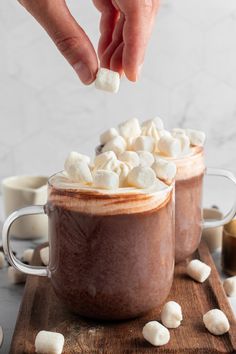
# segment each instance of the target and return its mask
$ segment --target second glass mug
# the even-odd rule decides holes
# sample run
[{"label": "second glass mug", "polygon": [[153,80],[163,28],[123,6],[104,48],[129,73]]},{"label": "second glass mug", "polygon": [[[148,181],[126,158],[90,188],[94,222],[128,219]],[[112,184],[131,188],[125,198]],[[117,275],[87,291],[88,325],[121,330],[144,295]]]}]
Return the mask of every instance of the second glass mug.
[{"label": "second glass mug", "polygon": [[[69,309],[83,316],[92,318],[113,320],[137,317],[162,304],[168,295],[173,281],[175,244],[174,185],[169,186],[163,190],[148,194],[143,194],[137,190],[133,193],[126,193],[124,189],[121,193],[102,193],[72,189],[63,180],[63,176],[56,174],[49,179],[48,186],[48,201],[45,206],[32,206],[23,208],[11,214],[4,223],[3,230],[3,244],[4,250],[11,264],[18,270],[27,274],[49,277],[56,294]],[[25,265],[15,257],[11,249],[9,231],[13,222],[23,215],[47,213],[49,224],[49,237],[50,259],[48,267],[38,267]],[[62,182],[59,188],[58,177]]]}]

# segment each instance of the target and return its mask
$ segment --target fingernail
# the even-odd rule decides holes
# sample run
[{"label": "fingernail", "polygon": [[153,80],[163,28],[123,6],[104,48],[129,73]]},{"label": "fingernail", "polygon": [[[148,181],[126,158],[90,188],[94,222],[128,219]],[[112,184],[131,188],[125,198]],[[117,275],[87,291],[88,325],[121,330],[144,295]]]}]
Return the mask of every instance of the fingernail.
[{"label": "fingernail", "polygon": [[93,76],[88,66],[81,61],[77,63],[73,66],[73,67],[80,79],[83,83],[88,84],[92,82],[93,80]]}]

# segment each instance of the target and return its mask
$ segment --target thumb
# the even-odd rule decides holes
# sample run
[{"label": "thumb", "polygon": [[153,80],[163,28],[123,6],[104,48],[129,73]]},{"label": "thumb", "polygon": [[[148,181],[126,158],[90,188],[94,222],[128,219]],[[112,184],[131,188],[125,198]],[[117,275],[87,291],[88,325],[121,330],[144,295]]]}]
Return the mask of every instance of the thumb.
[{"label": "thumb", "polygon": [[20,0],[21,4],[26,8],[45,29],[56,45],[59,50],[72,66],[78,75],[80,79],[84,84],[91,84],[95,79],[98,68],[98,62],[96,53],[91,42],[86,34],[73,17],[69,11],[64,0]]}]

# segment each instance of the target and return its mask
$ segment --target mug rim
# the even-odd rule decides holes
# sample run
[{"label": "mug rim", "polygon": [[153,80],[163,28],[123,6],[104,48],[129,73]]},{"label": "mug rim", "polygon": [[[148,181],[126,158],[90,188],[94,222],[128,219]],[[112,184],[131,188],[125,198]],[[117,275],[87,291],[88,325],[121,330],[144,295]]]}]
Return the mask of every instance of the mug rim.
[{"label": "mug rim", "polygon": [[[38,191],[45,188],[47,185],[49,178],[48,176],[44,175],[13,175],[15,176],[10,176],[5,178],[1,181],[2,187],[4,187],[8,188],[12,190],[29,191]],[[28,187],[24,187],[12,184],[9,182],[22,180],[24,179],[28,179],[41,179],[45,181],[45,183],[41,185],[42,186],[36,188]]]}]

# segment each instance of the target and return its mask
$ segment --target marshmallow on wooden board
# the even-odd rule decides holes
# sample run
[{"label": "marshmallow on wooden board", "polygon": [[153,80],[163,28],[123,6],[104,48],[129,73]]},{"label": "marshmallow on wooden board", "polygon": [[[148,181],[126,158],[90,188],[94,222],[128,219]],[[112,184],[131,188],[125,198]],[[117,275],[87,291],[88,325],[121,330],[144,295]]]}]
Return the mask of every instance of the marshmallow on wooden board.
[{"label": "marshmallow on wooden board", "polygon": [[111,128],[107,130],[100,135],[100,143],[103,145],[107,143],[109,141],[120,134],[118,132],[115,128]]},{"label": "marshmallow on wooden board", "polygon": [[160,179],[170,181],[175,177],[177,169],[175,163],[163,159],[157,158],[155,162],[153,163],[152,168],[156,174],[156,176]]},{"label": "marshmallow on wooden board", "polygon": [[149,167],[136,166],[138,167],[134,167],[129,173],[127,177],[127,181],[130,186],[138,188],[146,188],[150,187],[154,184],[156,180],[156,176],[154,171]]},{"label": "marshmallow on wooden board", "polygon": [[8,269],[8,279],[9,283],[13,284],[17,284],[24,283],[26,280],[26,274],[23,273],[17,270],[12,266],[9,266]]},{"label": "marshmallow on wooden board", "polygon": [[140,161],[140,166],[145,167],[149,167],[153,165],[151,164],[153,164],[155,160],[153,154],[147,151],[136,151],[137,155],[138,154]]},{"label": "marshmallow on wooden board", "polygon": [[31,263],[34,252],[34,249],[26,249],[25,251],[24,249],[23,256],[23,262],[25,262],[29,264]]},{"label": "marshmallow on wooden board", "polygon": [[179,327],[183,318],[182,314],[182,310],[180,305],[174,301],[168,301],[164,306],[161,313],[161,320],[163,325],[168,328],[175,328]]},{"label": "marshmallow on wooden board", "polygon": [[143,337],[150,343],[155,346],[160,346],[164,345],[168,343],[170,339],[170,335],[169,330],[160,323],[156,321],[151,321],[147,323],[146,323],[142,331]]},{"label": "marshmallow on wooden board", "polygon": [[0,269],[2,269],[4,267],[5,263],[5,257],[3,252],[0,252]]},{"label": "marshmallow on wooden board", "polygon": [[99,68],[96,77],[95,82],[95,86],[97,89],[112,93],[117,93],[119,89],[120,83],[120,77],[119,73],[105,68]]},{"label": "marshmallow on wooden board", "polygon": [[36,353],[43,354],[62,354],[64,345],[64,337],[61,333],[42,330],[42,331],[38,332],[38,333],[35,339],[35,349]]},{"label": "marshmallow on wooden board", "polygon": [[117,136],[113,138],[104,145],[101,152],[114,151],[116,155],[118,155],[126,150],[126,146],[127,146],[125,139],[121,136]]},{"label": "marshmallow on wooden board", "polygon": [[119,188],[119,178],[118,174],[112,171],[106,170],[97,170],[94,174],[94,187],[101,189],[115,189]]},{"label": "marshmallow on wooden board", "polygon": [[190,261],[187,266],[187,274],[192,278],[197,281],[201,283],[205,281],[209,276],[211,272],[211,267],[197,259],[193,259],[195,260]]},{"label": "marshmallow on wooden board", "polygon": [[119,131],[122,137],[123,136],[125,139],[130,138],[136,138],[141,135],[141,130],[139,122],[137,118],[132,118],[120,124],[119,125]]},{"label": "marshmallow on wooden board", "polygon": [[46,267],[49,263],[49,247],[45,247],[41,249],[40,252],[40,257],[42,262]]},{"label": "marshmallow on wooden board", "polygon": [[179,140],[171,136],[165,135],[163,135],[158,142],[157,146],[159,151],[164,155],[167,156],[172,157],[176,157],[180,155],[181,151],[181,144]]},{"label": "marshmallow on wooden board", "polygon": [[224,280],[223,285],[225,292],[228,295],[226,296],[232,297],[236,297],[236,276],[232,276],[234,277],[230,277]]},{"label": "marshmallow on wooden board", "polygon": [[164,125],[162,119],[159,117],[154,117],[154,118],[147,120],[142,123],[142,127],[150,125],[150,123],[153,123],[155,126],[157,130],[162,130],[164,129]]},{"label": "marshmallow on wooden board", "polygon": [[140,161],[139,155],[136,152],[132,151],[125,151],[118,156],[119,160],[129,164],[130,166],[135,167],[139,165]]},{"label": "marshmallow on wooden board", "polygon": [[197,130],[190,129],[186,129],[186,133],[190,140],[191,145],[196,146],[203,146],[205,142],[206,136],[204,132]]},{"label": "marshmallow on wooden board", "polygon": [[208,330],[211,333],[215,335],[222,335],[229,331],[230,327],[230,325],[228,319],[224,313],[224,312],[218,309],[213,309],[209,311],[203,316],[203,321],[205,326]]},{"label": "marshmallow on wooden board", "polygon": [[149,136],[139,136],[135,141],[133,145],[133,149],[136,151],[145,150],[143,151],[153,152],[155,148],[155,141],[153,137]]}]

